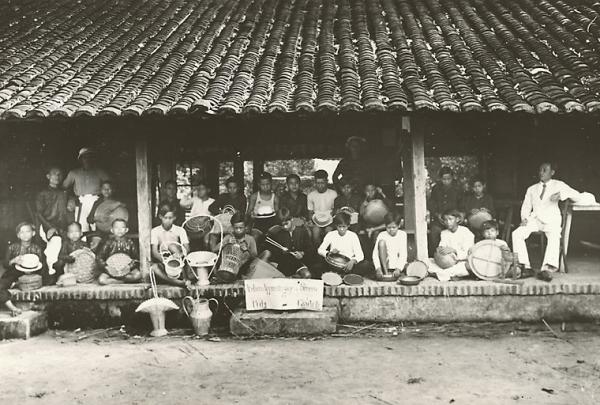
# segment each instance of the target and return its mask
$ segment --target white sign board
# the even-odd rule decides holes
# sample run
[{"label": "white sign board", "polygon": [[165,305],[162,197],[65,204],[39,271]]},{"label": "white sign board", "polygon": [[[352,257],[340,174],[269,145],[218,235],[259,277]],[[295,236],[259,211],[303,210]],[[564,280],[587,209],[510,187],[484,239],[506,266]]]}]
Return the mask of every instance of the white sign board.
[{"label": "white sign board", "polygon": [[246,310],[251,311],[271,309],[274,310],[305,310],[322,311],[323,305],[323,280],[297,279],[274,278],[276,279],[260,279],[244,280],[245,290]]}]

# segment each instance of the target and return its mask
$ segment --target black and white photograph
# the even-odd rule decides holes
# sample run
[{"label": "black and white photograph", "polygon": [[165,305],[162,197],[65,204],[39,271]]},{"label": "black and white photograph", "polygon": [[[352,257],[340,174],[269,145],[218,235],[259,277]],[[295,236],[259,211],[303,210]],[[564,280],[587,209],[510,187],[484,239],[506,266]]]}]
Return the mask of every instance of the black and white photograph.
[{"label": "black and white photograph", "polygon": [[394,405],[472,404],[598,405],[600,397],[600,0],[0,0],[0,402],[11,405],[120,404]]}]

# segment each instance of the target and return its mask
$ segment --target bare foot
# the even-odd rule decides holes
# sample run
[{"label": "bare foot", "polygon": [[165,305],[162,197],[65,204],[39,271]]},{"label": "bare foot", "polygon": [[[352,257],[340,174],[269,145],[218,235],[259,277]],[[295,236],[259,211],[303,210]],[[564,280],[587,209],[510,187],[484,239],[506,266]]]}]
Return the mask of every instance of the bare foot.
[{"label": "bare foot", "polygon": [[8,308],[11,312],[11,316],[15,317],[16,316],[20,315],[23,311],[19,308],[14,305],[11,301],[7,301],[6,304],[7,310]]}]

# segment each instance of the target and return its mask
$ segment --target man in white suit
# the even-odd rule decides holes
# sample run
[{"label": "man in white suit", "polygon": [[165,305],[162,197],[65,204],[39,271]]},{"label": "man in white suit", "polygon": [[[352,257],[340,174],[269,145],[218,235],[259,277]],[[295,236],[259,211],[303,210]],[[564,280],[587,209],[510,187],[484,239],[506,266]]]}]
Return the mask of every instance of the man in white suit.
[{"label": "man in white suit", "polygon": [[558,271],[559,263],[561,228],[562,216],[557,202],[571,199],[576,201],[581,194],[562,181],[553,179],[555,168],[551,163],[545,162],[540,165],[539,172],[540,181],[528,188],[521,209],[521,225],[512,233],[513,249],[518,255],[519,262],[523,265],[525,272],[531,273],[531,266],[525,241],[532,232],[543,231],[547,238],[547,247],[538,278],[547,281],[552,281],[552,273]]}]

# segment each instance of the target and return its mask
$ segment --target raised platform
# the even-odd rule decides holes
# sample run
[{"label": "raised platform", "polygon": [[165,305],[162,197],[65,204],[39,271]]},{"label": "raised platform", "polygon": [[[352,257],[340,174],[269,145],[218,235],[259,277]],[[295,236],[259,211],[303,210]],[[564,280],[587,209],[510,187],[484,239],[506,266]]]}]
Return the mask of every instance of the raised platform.
[{"label": "raised platform", "polygon": [[[519,285],[474,280],[451,282],[441,282],[432,278],[425,279],[420,285],[408,287],[390,283],[367,280],[360,286],[325,287],[325,305],[338,307],[340,321],[414,321],[418,322],[527,321],[536,321],[542,319],[559,321],[572,319],[589,320],[600,319],[600,268],[597,275],[577,274],[557,274],[554,280],[549,283],[530,278]],[[64,288],[53,286],[34,291],[25,292],[14,290],[14,301],[20,303],[35,303],[49,311],[50,320],[63,324],[68,323],[69,317],[78,317],[78,312],[85,312],[87,321],[101,324],[111,319],[124,323],[133,321],[140,315],[134,313],[137,304],[152,296],[148,284],[102,286],[91,284]],[[217,285],[199,288],[199,296],[225,298],[232,305],[238,307],[243,304],[244,289],[242,280],[232,284]],[[177,302],[187,294],[186,290],[176,287],[160,286],[160,295]]]}]

